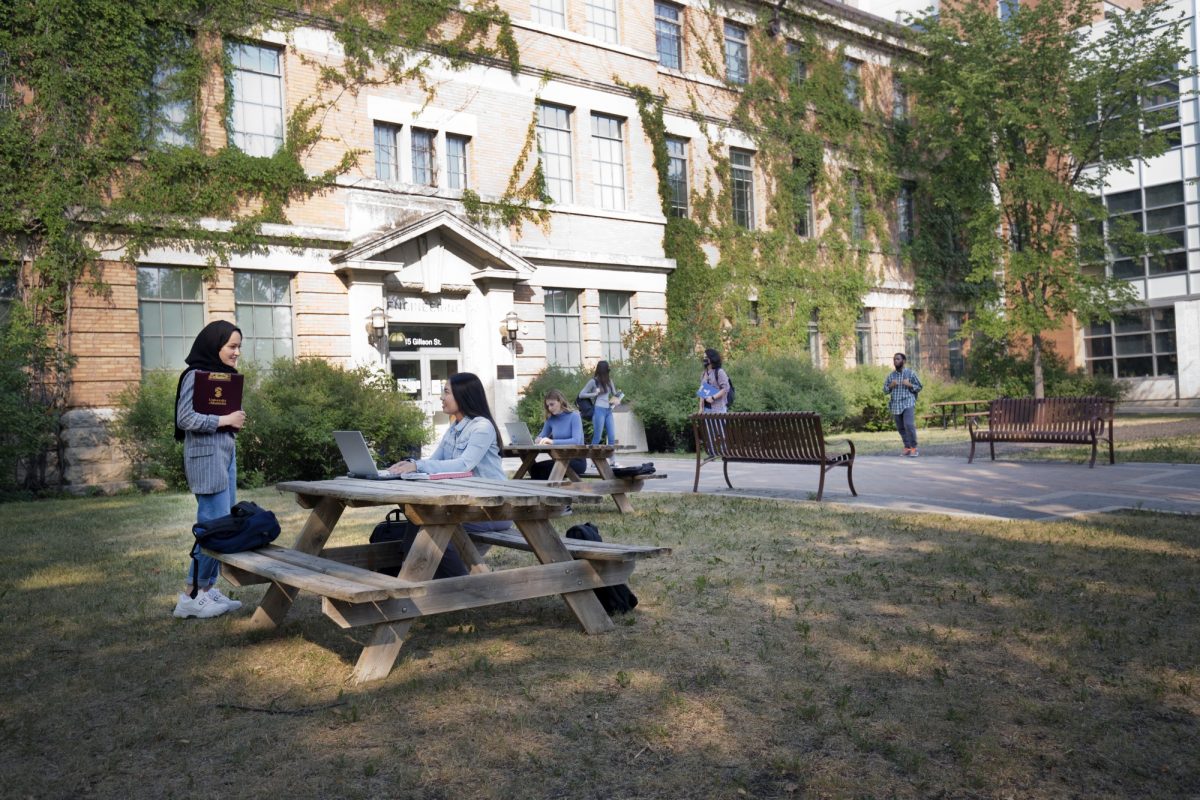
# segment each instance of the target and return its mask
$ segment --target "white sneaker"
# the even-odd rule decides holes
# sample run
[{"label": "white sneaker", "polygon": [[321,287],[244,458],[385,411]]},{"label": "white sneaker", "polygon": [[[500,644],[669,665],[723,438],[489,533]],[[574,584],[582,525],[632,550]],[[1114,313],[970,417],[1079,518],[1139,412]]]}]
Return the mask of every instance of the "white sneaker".
[{"label": "white sneaker", "polygon": [[181,593],[173,612],[174,617],[183,619],[193,617],[204,619],[219,616],[230,610],[228,607],[215,601],[205,592],[201,592],[193,599],[185,593]]},{"label": "white sneaker", "polygon": [[243,605],[242,602],[228,597],[223,594],[214,586],[206,592],[207,596],[218,604],[226,606],[229,611],[237,610]]}]

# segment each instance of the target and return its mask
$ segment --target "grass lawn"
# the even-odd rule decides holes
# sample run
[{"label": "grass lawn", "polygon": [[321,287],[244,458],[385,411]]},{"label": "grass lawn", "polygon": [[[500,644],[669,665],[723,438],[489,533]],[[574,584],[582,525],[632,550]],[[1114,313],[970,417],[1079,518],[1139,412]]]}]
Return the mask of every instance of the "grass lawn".
[{"label": "grass lawn", "polygon": [[[359,688],[347,682],[366,631],[338,629],[303,595],[282,630],[251,634],[244,626],[262,587],[233,591],[248,607],[213,621],[177,621],[169,615],[183,570],[195,502],[183,494],[11,503],[0,508],[0,642],[0,768],[8,797],[546,798],[1184,798],[1200,792],[1200,526],[1195,518],[1131,513],[1048,524],[844,511],[808,504],[643,493],[632,516],[591,509],[585,514],[613,540],[670,545],[675,555],[640,563],[632,582],[642,604],[607,636],[585,637],[559,598],[545,598],[418,622],[391,676]],[[261,490],[242,494],[279,511],[289,543],[304,516],[289,497]],[[348,510],[333,543],[363,540],[383,509]],[[489,557],[496,564],[526,563],[527,555],[509,552]]]}]

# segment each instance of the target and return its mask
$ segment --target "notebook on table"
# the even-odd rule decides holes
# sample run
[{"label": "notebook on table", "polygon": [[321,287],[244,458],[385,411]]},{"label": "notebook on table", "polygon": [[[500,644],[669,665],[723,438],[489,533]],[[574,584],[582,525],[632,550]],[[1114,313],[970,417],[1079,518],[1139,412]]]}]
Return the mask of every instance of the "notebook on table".
[{"label": "notebook on table", "polygon": [[526,446],[535,444],[527,425],[523,421],[505,423],[510,445]]},{"label": "notebook on table", "polygon": [[435,480],[474,477],[470,471],[433,473],[411,472],[400,474],[378,468],[360,431],[335,431],[334,436],[351,477],[373,480]]}]

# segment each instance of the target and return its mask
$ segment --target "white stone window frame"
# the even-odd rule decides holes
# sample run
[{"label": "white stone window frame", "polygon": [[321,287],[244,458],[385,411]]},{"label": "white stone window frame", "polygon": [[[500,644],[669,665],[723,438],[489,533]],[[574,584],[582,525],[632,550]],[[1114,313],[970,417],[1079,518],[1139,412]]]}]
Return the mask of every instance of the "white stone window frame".
[{"label": "white stone window frame", "polygon": [[656,49],[659,64],[668,69],[683,70],[683,23],[684,7],[676,3],[656,0],[654,4]]},{"label": "white stone window frame", "polygon": [[[295,331],[293,277],[292,273],[256,270],[234,270],[235,319],[243,334],[243,360],[265,368],[278,358],[294,358],[296,350]],[[269,291],[263,292],[261,283],[246,283],[263,278],[270,283]],[[275,293],[280,284],[287,293],[282,301]],[[262,326],[269,320],[270,336],[263,336]],[[262,343],[271,342],[270,353],[266,353]]]},{"label": "white stone window frame", "polygon": [[532,22],[554,28],[566,29],[566,0],[531,0],[530,5]]},{"label": "white stone window frame", "polygon": [[632,327],[633,292],[599,290],[599,307],[601,350],[603,359],[610,361],[625,361],[630,354],[624,345],[624,337]]},{"label": "white stone window frame", "polygon": [[594,111],[590,114],[593,173],[593,188],[598,208],[620,211],[626,209],[626,195],[624,137],[627,120],[620,116]]},{"label": "white stone window frame", "polygon": [[684,137],[666,135],[666,142],[668,157],[668,171],[667,182],[671,190],[670,205],[670,215],[681,218],[688,218],[690,211],[689,177],[690,155],[690,140]]},{"label": "white stone window frame", "polygon": [[284,50],[274,45],[256,42],[230,41],[226,47],[231,66],[230,89],[232,96],[228,126],[231,143],[241,151],[255,157],[271,157],[283,146],[285,133],[284,114],[285,95],[283,67]]},{"label": "white stone window frame", "polygon": [[572,204],[574,200],[574,167],[572,118],[574,114],[573,108],[559,104],[540,102],[538,106],[537,143],[548,195],[558,204]]},{"label": "white stone window frame", "polygon": [[139,360],[143,371],[167,370],[180,372],[186,365],[184,361],[196,336],[204,326],[206,317],[204,285],[200,270],[179,266],[159,264],[137,264],[137,285],[139,332]]},{"label": "white stone window frame", "polygon": [[724,42],[726,77],[726,81],[731,84],[742,85],[748,83],[750,78],[749,59],[749,35],[747,27],[737,22],[730,20],[724,20]]},{"label": "white stone window frame", "polygon": [[[734,223],[748,230],[755,230],[754,165],[754,152],[739,148],[730,148],[730,159],[731,201]],[[747,163],[738,163],[739,158],[745,158]],[[745,201],[739,204],[739,196]]]},{"label": "white stone window frame", "polygon": [[582,365],[582,344],[580,312],[580,291],[576,289],[547,287],[543,289],[543,304],[545,328],[546,363],[553,366],[577,367]]},{"label": "white stone window frame", "polygon": [[585,6],[587,29],[588,35],[601,41],[614,44],[619,43],[619,32],[618,7],[617,0],[585,0]]}]

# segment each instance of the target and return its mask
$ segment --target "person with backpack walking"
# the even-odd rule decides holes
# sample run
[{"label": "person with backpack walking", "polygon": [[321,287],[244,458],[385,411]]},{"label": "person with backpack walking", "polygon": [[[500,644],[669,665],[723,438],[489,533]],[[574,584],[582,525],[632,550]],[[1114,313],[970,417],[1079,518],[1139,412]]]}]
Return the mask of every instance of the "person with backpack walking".
[{"label": "person with backpack walking", "polygon": [[728,409],[728,400],[731,390],[731,382],[722,365],[722,358],[716,349],[706,348],[703,357],[703,369],[701,379],[701,385],[707,384],[718,390],[710,396],[700,398],[699,413],[726,413]]},{"label": "person with backpack walking", "polygon": [[[184,443],[184,468],[189,487],[197,500],[197,523],[229,515],[236,500],[236,432],[244,426],[246,417],[241,409],[222,415],[197,413],[194,408],[195,370],[236,374],[242,346],[242,333],[233,323],[219,319],[205,326],[196,337],[185,361],[187,368],[181,373],[177,386],[175,409],[175,440]],[[189,565],[186,590],[179,595],[173,614],[177,618],[211,618],[239,608],[242,602],[227,597],[215,587],[220,571],[220,562],[199,552]]]},{"label": "person with backpack walking", "polygon": [[[597,365],[593,376],[577,397],[592,399],[595,406],[592,418],[593,428],[592,445],[600,444],[603,436],[607,435],[607,444],[617,445],[614,427],[613,409],[622,402],[624,394],[616,388],[611,377],[609,363],[605,360],[600,360]],[[616,466],[614,458],[611,463]]]},{"label": "person with backpack walking", "polygon": [[915,423],[915,408],[917,397],[923,386],[914,371],[906,367],[906,354],[895,352],[893,361],[894,369],[885,380],[883,390],[889,397],[889,410],[893,417],[896,427],[902,438],[904,449],[903,456],[915,458],[919,456]]}]

